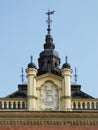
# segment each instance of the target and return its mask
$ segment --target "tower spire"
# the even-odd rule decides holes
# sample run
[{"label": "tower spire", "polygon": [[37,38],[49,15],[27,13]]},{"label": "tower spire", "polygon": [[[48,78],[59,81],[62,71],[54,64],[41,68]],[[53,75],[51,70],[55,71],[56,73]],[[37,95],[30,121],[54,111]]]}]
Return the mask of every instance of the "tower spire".
[{"label": "tower spire", "polygon": [[47,32],[48,30],[48,33],[45,38],[45,42],[43,46],[44,50],[40,53],[40,56],[38,60],[39,67],[38,71],[38,75],[40,75],[46,73],[52,73],[60,76],[61,74],[61,72],[59,68],[60,63],[60,59],[58,55],[58,51],[57,53],[54,49],[55,49],[55,44],[53,43],[53,39],[50,33],[51,30],[50,27],[52,21],[50,17],[53,13],[54,14],[55,11],[50,11],[49,9],[47,13],[46,13],[48,17],[48,19],[46,21],[48,25]]},{"label": "tower spire", "polygon": [[47,13],[46,13],[48,17],[48,19],[46,21],[48,25],[47,32],[48,30],[48,34],[46,36],[46,40],[45,38],[46,43],[44,45],[44,49],[55,49],[55,46],[53,42],[53,39],[50,33],[51,29],[50,26],[52,21],[50,17],[53,13],[54,14],[55,11],[49,11],[49,9]]},{"label": "tower spire", "polygon": [[31,59],[31,63],[34,63],[32,62],[33,60],[33,56],[31,56],[30,59]]},{"label": "tower spire", "polygon": [[22,67],[21,69],[21,77],[22,85],[24,82],[24,71]]},{"label": "tower spire", "polygon": [[75,79],[75,83],[77,83],[77,79],[78,75],[77,74],[77,70],[75,66],[75,73],[74,77]]},{"label": "tower spire", "polygon": [[52,21],[50,17],[50,15],[54,14],[55,11],[50,11],[49,9],[47,13],[46,13],[48,17],[48,19],[46,21],[48,25],[48,30],[47,28],[48,34],[49,36],[50,34],[51,29],[50,26]]},{"label": "tower spire", "polygon": [[67,63],[68,57],[66,55],[65,59],[65,63]]}]

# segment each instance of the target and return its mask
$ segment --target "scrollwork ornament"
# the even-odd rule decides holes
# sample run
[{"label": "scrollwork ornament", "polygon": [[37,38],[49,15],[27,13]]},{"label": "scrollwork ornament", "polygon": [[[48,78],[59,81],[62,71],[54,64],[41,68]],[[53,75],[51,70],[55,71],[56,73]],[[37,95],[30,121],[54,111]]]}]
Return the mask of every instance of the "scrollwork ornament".
[{"label": "scrollwork ornament", "polygon": [[58,108],[58,94],[57,90],[51,83],[47,83],[44,87],[43,86],[40,92],[40,106],[42,110],[57,110]]}]

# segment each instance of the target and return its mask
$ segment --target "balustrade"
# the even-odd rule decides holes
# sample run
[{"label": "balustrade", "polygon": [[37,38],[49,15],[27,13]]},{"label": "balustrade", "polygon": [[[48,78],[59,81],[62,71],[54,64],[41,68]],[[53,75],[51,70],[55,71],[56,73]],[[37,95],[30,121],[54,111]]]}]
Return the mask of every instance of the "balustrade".
[{"label": "balustrade", "polygon": [[89,101],[85,100],[87,101],[82,100],[84,101],[78,100],[74,101],[73,99],[72,104],[72,109],[75,110],[98,110],[98,101],[90,101],[88,100]]},{"label": "balustrade", "polygon": [[1,100],[3,101],[0,101],[0,109],[26,109],[26,101],[7,101],[9,100],[5,101]]}]

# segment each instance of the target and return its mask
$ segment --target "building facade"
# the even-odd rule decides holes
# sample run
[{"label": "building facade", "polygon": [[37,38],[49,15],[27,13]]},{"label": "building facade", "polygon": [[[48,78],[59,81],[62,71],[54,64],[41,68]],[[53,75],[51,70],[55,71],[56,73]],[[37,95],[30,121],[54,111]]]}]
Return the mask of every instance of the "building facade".
[{"label": "building facade", "polygon": [[81,85],[71,83],[72,73],[71,65],[68,63],[68,59],[66,56],[65,61],[65,62],[60,69],[60,63],[61,59],[59,57],[58,53],[55,49],[55,44],[53,43],[53,39],[51,35],[51,30],[50,25],[51,21],[50,16],[55,12],[53,11],[48,11],[47,16],[48,14],[48,21],[47,19],[48,24],[47,33],[45,40],[45,44],[43,46],[43,51],[39,53],[38,64],[38,69],[34,63],[33,62],[32,57],[31,55],[31,60],[27,67],[26,71],[27,77],[27,84],[19,84],[18,86],[18,90],[11,94],[3,98],[0,98],[0,126],[5,128],[9,126],[12,126],[14,130],[17,126],[17,129],[25,126],[25,128],[32,129],[34,128],[39,129],[39,126],[41,126],[40,129],[45,129],[47,130],[52,125],[51,129],[62,129],[73,129],[70,127],[74,126],[78,126],[79,127],[75,129],[80,129],[83,127],[91,129],[97,129],[98,123],[98,99],[95,98],[89,95],[81,90]]}]

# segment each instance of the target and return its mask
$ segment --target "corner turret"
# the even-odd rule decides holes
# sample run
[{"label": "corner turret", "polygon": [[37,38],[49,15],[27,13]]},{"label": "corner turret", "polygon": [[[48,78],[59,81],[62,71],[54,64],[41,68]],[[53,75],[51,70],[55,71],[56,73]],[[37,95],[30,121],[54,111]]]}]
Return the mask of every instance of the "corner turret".
[{"label": "corner turret", "polygon": [[66,61],[63,65],[61,71],[63,79],[62,82],[62,99],[61,97],[63,106],[62,110],[69,111],[71,111],[72,110],[71,105],[71,84],[72,70],[70,65],[67,61],[67,57],[66,56]]},{"label": "corner turret", "polygon": [[28,68],[26,70],[28,82],[27,91],[27,110],[29,111],[36,110],[36,98],[37,100],[36,93],[36,80],[37,70],[35,65],[32,61],[32,55],[31,57],[31,61],[28,65]]}]

